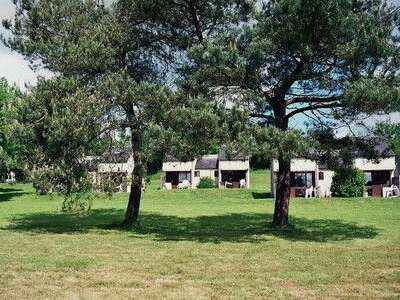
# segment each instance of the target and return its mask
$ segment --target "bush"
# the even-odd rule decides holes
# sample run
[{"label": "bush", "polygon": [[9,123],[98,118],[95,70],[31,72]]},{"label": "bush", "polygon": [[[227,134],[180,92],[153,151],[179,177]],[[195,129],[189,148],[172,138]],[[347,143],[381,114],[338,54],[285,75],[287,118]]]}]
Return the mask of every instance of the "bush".
[{"label": "bush", "polygon": [[215,188],[216,186],[214,180],[209,177],[201,177],[198,186],[196,187],[200,189]]},{"label": "bush", "polygon": [[345,169],[341,169],[336,171],[333,179],[331,189],[333,196],[338,197],[347,197],[345,198],[354,197],[363,197],[366,181],[364,173],[360,170],[352,168],[347,168]]},{"label": "bush", "polygon": [[82,213],[90,210],[92,206],[94,196],[92,192],[92,188],[90,183],[86,181],[82,181],[76,185],[70,193],[64,194],[64,200],[62,204],[62,211],[70,213]]}]

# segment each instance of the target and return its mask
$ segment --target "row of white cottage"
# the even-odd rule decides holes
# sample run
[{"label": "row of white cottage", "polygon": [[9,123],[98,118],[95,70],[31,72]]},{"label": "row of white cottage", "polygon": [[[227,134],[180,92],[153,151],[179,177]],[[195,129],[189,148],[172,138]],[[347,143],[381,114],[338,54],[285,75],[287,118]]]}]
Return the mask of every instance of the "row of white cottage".
[{"label": "row of white cottage", "polygon": [[[250,170],[249,157],[241,155],[229,158],[222,152],[215,155],[205,155],[200,158],[188,161],[181,161],[167,156],[162,165],[161,187],[178,188],[184,181],[188,184],[187,188],[197,188],[201,177],[210,177],[219,188],[237,188],[241,187],[250,188]],[[291,163],[290,186],[291,197],[305,196],[305,189],[314,188],[313,193],[323,197],[329,197],[331,193],[331,187],[334,171],[329,169],[324,165],[312,160],[304,159],[293,159]],[[87,157],[89,172],[93,182],[100,187],[104,179],[113,178],[118,190],[125,191],[130,191],[129,180],[134,164],[132,157],[128,151],[119,151],[105,157]],[[391,154],[385,158],[376,161],[359,157],[354,160],[353,165],[364,172],[367,180],[367,191],[370,196],[379,197],[384,196],[384,189],[394,184],[399,186],[399,175],[397,170],[395,157]],[[273,161],[271,168],[271,187],[272,195],[275,196],[278,165],[277,161]]]},{"label": "row of white cottage", "polygon": [[[210,178],[214,181],[216,186],[228,188],[240,188],[238,187],[250,188],[250,165],[248,156],[237,155],[228,159],[224,152],[214,155],[205,155],[199,158],[188,161],[179,161],[171,156],[167,156],[164,161],[162,166],[161,187],[164,188],[168,187],[172,189],[177,188],[180,186],[187,188],[197,188],[201,178],[206,177]],[[104,185],[112,181],[115,186],[115,191],[130,191],[130,176],[134,167],[133,157],[126,148],[121,150],[115,150],[108,154],[100,157],[86,157],[85,162],[91,181],[97,190],[101,191],[104,190]],[[182,183],[187,183],[187,185],[182,185]]]}]

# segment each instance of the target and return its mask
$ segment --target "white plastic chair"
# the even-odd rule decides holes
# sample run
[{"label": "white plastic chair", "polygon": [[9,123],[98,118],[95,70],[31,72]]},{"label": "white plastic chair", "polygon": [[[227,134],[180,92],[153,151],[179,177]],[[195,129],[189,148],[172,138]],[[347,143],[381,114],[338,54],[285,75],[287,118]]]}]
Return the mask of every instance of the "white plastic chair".
[{"label": "white plastic chair", "polygon": [[225,189],[229,187],[233,187],[233,183],[226,181],[225,184]]},{"label": "white plastic chair", "polygon": [[187,180],[183,180],[181,184],[180,182],[177,187],[179,188],[177,189],[186,189],[190,188],[190,182]]},{"label": "white plastic chair", "polygon": [[383,198],[388,198],[392,196],[393,196],[393,185],[390,187],[383,187],[382,190],[382,194]]},{"label": "white plastic chair", "polygon": [[393,196],[397,196],[396,197],[400,196],[400,191],[399,187],[398,187],[395,185],[393,185],[393,191],[392,189],[393,193]]},{"label": "white plastic chair", "polygon": [[323,194],[320,186],[317,186],[314,191],[315,195],[315,197],[320,198],[322,198],[324,195]]},{"label": "white plastic chair", "polygon": [[240,182],[240,188],[246,188],[247,187],[246,182],[246,180],[245,179],[241,179]]},{"label": "white plastic chair", "polygon": [[306,187],[305,194],[305,198],[311,198],[313,195],[313,191],[314,189],[312,185],[311,187],[307,188]]}]

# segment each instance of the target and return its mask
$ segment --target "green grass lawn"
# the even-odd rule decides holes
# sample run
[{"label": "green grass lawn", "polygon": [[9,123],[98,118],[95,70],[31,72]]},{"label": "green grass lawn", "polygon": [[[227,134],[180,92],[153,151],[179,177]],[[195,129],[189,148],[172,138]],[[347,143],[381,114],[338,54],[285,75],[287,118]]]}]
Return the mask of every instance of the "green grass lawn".
[{"label": "green grass lawn", "polygon": [[400,199],[293,200],[291,204],[291,221],[295,227],[281,231],[267,229],[273,212],[273,201],[264,187],[268,185],[265,170],[252,173],[253,190],[214,190],[168,191],[157,190],[157,181],[144,195],[140,230],[134,231],[117,230],[113,225],[121,221],[127,198],[127,194],[117,194],[113,200],[98,196],[90,213],[78,215],[60,213],[61,197],[36,196],[29,185],[0,185],[0,299],[93,299],[146,298],[155,299],[286,298],[400,298]]}]

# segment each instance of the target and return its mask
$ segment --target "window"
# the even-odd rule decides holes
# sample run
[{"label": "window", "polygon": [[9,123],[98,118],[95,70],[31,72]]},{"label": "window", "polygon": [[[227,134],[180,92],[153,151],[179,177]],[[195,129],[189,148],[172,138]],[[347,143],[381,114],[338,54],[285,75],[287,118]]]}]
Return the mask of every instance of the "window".
[{"label": "window", "polygon": [[309,187],[313,186],[314,177],[313,179],[313,173],[307,172],[296,172],[291,174],[291,185],[294,187]]},{"label": "window", "polygon": [[189,172],[179,172],[179,183],[181,183],[185,180],[188,180],[190,183],[191,179],[191,173]]},{"label": "window", "polygon": [[218,170],[216,170],[214,171],[214,175],[217,179],[219,177],[219,173]]},{"label": "window", "polygon": [[365,177],[367,184],[367,186],[371,186],[372,184],[372,172],[364,172]]},{"label": "window", "polygon": [[194,174],[195,177],[200,177],[200,171],[195,171]]},{"label": "window", "polygon": [[324,172],[319,172],[318,178],[320,179],[318,180],[324,180]]}]

